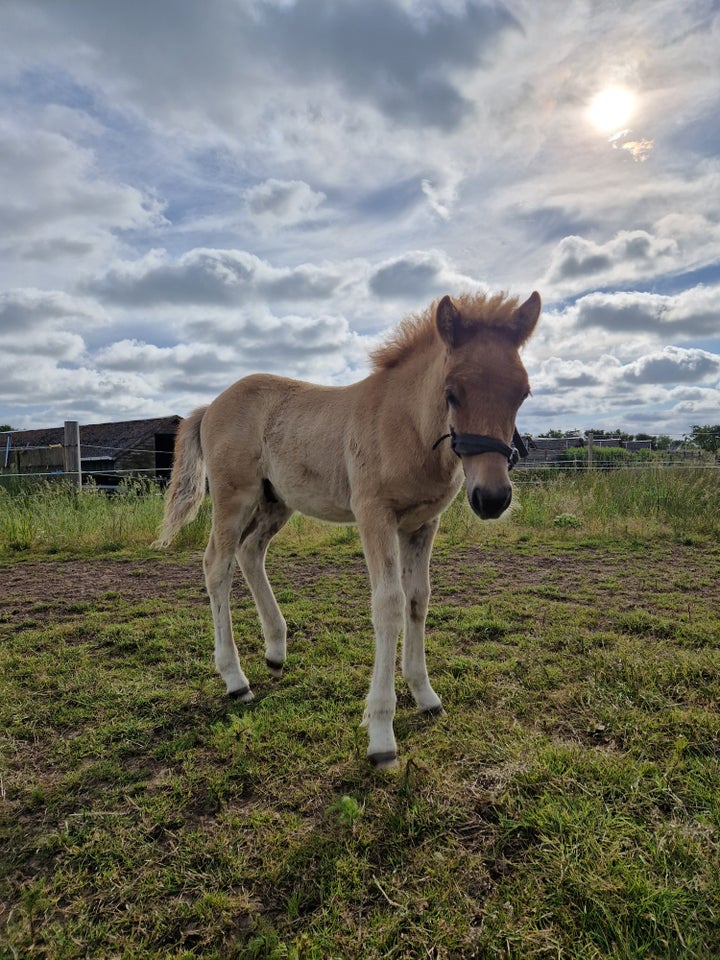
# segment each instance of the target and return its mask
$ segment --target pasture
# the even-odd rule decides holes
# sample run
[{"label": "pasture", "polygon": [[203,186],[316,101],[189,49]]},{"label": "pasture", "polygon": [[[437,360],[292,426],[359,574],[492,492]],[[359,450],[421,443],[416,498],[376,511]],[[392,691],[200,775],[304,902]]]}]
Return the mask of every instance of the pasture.
[{"label": "pasture", "polygon": [[0,957],[251,960],[273,958],[708,958],[720,956],[720,478],[717,471],[651,470],[558,476],[538,485],[521,476],[512,517],[483,525],[460,499],[445,515],[434,552],[427,646],[430,673],[448,714],[431,722],[420,717],[402,680],[395,723],[401,761],[397,772],[375,772],[365,759],[366,737],[359,725],[373,654],[368,581],[357,531],[294,517],[272,544],[267,568],[289,628],[287,665],[280,683],[268,678],[254,604],[238,574],[233,587],[233,619],[238,645],[257,699],[250,705],[227,701],[212,664],[212,621],[202,581],[201,553],[207,534],[207,508],[166,554],[150,550],[163,505],[157,490],[131,488],[116,498],[41,489],[0,501]]}]

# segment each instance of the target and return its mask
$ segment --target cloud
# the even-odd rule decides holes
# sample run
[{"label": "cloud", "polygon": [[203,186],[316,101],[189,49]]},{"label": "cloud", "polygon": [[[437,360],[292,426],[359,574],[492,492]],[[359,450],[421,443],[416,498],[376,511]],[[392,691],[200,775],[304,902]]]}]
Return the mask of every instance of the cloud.
[{"label": "cloud", "polygon": [[115,376],[123,372],[145,377],[154,385],[154,391],[188,389],[216,393],[244,375],[260,371],[272,372],[325,382],[342,382],[348,368],[364,365],[369,349],[376,340],[353,333],[345,317],[323,315],[313,318],[286,315],[278,316],[264,312],[260,314],[241,314],[235,317],[230,330],[230,323],[189,322],[185,327],[182,341],[168,347],[161,347],[136,339],[117,341],[97,351],[92,358],[98,369]]},{"label": "cloud", "polygon": [[95,324],[103,322],[106,318],[105,311],[94,302],[72,296],[62,291],[50,291],[30,289],[0,291],[0,335],[8,335],[35,329],[45,329],[59,321],[79,321],[85,324]]},{"label": "cloud", "polygon": [[645,162],[654,146],[654,141],[651,139],[643,139],[639,140],[628,140],[620,145],[620,149],[627,151],[636,162]]},{"label": "cloud", "polygon": [[453,71],[482,67],[507,31],[519,29],[519,24],[503,5],[469,2],[453,9],[427,5],[425,18],[419,12],[385,0],[349,0],[341,5],[330,0],[308,0],[301,4],[267,4],[261,9],[249,33],[252,46],[263,50],[281,74],[301,83],[331,77],[351,100],[368,100],[387,118],[398,124],[420,124],[447,130],[454,128],[472,111],[472,106],[452,80]]},{"label": "cloud", "polygon": [[[36,45],[44,30],[55,32],[55,48],[47,51],[54,60],[58,50],[74,53],[74,69],[85,77],[95,66],[93,54],[102,49],[106,95],[125,99],[174,123],[211,121],[222,126],[254,111],[251,99],[237,93],[248,88],[337,88],[345,102],[366,102],[395,124],[418,124],[450,130],[473,110],[452,75],[459,71],[484,68],[507,33],[520,31],[520,25],[504,4],[469,0],[465,3],[408,5],[390,0],[305,0],[301,3],[208,0],[200,8],[191,0],[174,0],[170,17],[162,3],[149,8],[138,0],[128,0],[121,9],[100,9],[95,3],[57,0],[51,16],[38,0],[27,0],[23,13],[15,16],[14,29],[26,46]],[[158,56],[158,41],[163,40],[163,56]]]},{"label": "cloud", "polygon": [[461,276],[453,270],[446,256],[438,250],[408,252],[400,256],[381,263],[370,273],[369,287],[372,294],[379,297],[398,298],[412,298],[417,303],[422,299],[443,293],[474,289],[478,289],[481,285],[469,277]]},{"label": "cloud", "polygon": [[247,190],[245,197],[251,215],[259,223],[268,222],[285,226],[290,226],[315,218],[320,207],[326,198],[324,193],[312,190],[307,183],[300,181],[284,181],[271,178]]},{"label": "cloud", "polygon": [[720,330],[720,286],[709,286],[699,285],[674,295],[662,295],[643,292],[593,293],[581,298],[573,309],[578,327],[582,329],[600,328],[625,335],[639,332],[652,334],[657,337],[678,336],[684,339],[718,334]]},{"label": "cloud", "polygon": [[667,345],[662,351],[642,357],[623,368],[621,378],[627,382],[649,384],[663,384],[694,383],[704,380],[720,377],[720,356],[698,349],[687,349]]},{"label": "cloud", "polygon": [[6,257],[40,261],[86,255],[110,239],[112,231],[153,227],[162,220],[161,207],[153,197],[135,188],[97,175],[92,152],[55,133],[28,129],[11,122],[0,122],[0,152],[3,157],[3,177],[7,186],[0,194],[0,220],[3,224],[0,247]]},{"label": "cloud", "polygon": [[433,211],[443,220],[449,220],[452,213],[463,177],[462,172],[453,163],[448,163],[446,169],[433,180],[426,178],[422,180],[421,185],[422,192],[426,197]]},{"label": "cloud", "polygon": [[579,236],[566,236],[558,245],[554,252],[548,275],[548,282],[579,278],[597,278],[597,274],[608,274],[618,266],[627,271],[629,264],[640,264],[642,270],[653,270],[653,264],[661,258],[668,258],[677,252],[677,244],[671,238],[657,238],[644,231],[622,231],[610,241],[601,245]]},{"label": "cloud", "polygon": [[234,307],[263,299],[272,302],[287,300],[321,300],[330,296],[341,283],[342,275],[337,267],[330,264],[317,266],[306,264],[293,268],[276,268],[249,252],[234,250],[193,249],[174,260],[164,251],[154,251],[139,260],[120,262],[111,267],[105,275],[87,283],[85,289],[109,302],[127,307],[152,307],[169,305]]},{"label": "cloud", "polygon": [[717,412],[720,408],[720,389],[711,387],[693,387],[679,386],[668,391],[668,399],[672,401],[671,414],[677,417],[683,418],[691,425],[695,423],[717,423]]}]

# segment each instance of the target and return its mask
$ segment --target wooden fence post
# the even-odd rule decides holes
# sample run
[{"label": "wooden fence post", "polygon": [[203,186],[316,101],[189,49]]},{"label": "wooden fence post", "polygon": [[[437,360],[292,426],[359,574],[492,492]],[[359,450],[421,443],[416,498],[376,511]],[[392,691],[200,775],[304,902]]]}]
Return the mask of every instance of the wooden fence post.
[{"label": "wooden fence post", "polygon": [[79,421],[65,421],[64,426],[64,442],[63,446],[64,458],[64,471],[66,475],[75,485],[80,490],[82,485],[80,447],[79,428]]}]

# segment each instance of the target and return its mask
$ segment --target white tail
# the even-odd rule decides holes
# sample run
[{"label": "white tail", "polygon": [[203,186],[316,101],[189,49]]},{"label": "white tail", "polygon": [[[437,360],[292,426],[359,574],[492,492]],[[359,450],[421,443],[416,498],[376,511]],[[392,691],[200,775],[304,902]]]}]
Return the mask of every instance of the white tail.
[{"label": "white tail", "polygon": [[204,458],[200,440],[200,426],[207,407],[200,407],[181,423],[176,440],[174,462],[166,502],[162,526],[159,537],[152,546],[157,549],[167,547],[180,529],[195,517],[205,495],[206,483],[206,472]]}]

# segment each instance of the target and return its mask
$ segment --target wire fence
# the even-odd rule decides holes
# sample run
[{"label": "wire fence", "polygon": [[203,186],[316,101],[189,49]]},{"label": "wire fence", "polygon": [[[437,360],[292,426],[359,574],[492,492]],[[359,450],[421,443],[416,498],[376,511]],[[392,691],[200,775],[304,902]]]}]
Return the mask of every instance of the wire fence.
[{"label": "wire fence", "polygon": [[[635,472],[671,469],[712,471],[720,469],[720,457],[701,457],[657,458],[629,459],[620,461],[596,459],[590,464],[586,459],[537,461],[529,463],[519,462],[512,471],[513,482],[526,482],[553,475],[607,471],[630,471]],[[156,480],[164,482],[169,478],[171,466],[131,467],[121,468],[89,462],[82,458],[82,476],[84,485],[105,486],[115,486],[124,480],[135,478]],[[0,487],[6,481],[61,481],[75,476],[61,468],[12,472],[0,470]],[[101,477],[102,481],[92,480]]]},{"label": "wire fence", "polygon": [[13,435],[8,433],[4,444],[0,439],[0,488],[13,489],[32,483],[68,481],[76,485],[104,489],[115,489],[124,481],[132,479],[156,480],[164,484],[169,479],[173,455],[172,446],[114,444],[110,442],[80,442],[76,423],[72,422],[75,430],[66,435],[64,443],[36,444],[21,443],[12,445]]},{"label": "wire fence", "polygon": [[646,459],[639,461],[608,461],[596,460],[589,465],[587,461],[539,462],[531,464],[516,465],[512,475],[513,482],[535,481],[539,477],[553,475],[617,471],[638,472],[649,472],[673,469],[678,470],[696,470],[707,471],[720,470],[720,458],[710,459]]}]

